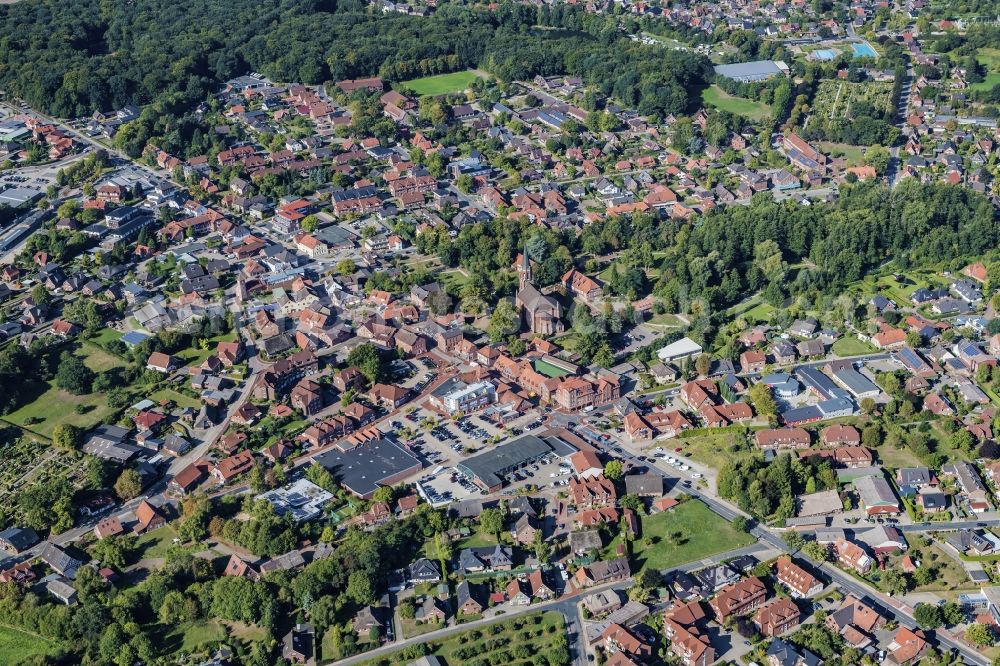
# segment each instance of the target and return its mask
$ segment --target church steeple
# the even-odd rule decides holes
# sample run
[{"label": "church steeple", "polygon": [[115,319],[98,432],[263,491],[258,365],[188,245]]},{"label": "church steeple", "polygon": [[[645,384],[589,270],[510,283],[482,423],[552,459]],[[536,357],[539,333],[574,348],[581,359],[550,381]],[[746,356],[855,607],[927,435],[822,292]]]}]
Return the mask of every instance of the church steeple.
[{"label": "church steeple", "polygon": [[521,263],[518,269],[520,280],[520,286],[523,287],[532,280],[531,268],[531,264],[528,252],[527,243],[525,243],[521,257]]}]

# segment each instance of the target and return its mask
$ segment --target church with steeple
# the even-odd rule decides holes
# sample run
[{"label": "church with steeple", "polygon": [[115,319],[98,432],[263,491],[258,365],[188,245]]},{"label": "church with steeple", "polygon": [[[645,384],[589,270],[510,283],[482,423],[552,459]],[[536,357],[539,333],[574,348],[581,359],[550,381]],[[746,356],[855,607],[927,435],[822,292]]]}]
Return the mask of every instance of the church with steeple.
[{"label": "church with steeple", "polygon": [[549,296],[543,295],[532,281],[532,264],[525,246],[524,251],[516,257],[514,269],[518,272],[519,282],[519,289],[516,295],[515,304],[518,309],[525,324],[531,332],[541,335],[555,335],[564,331],[564,325],[561,319],[561,307],[557,300]]}]

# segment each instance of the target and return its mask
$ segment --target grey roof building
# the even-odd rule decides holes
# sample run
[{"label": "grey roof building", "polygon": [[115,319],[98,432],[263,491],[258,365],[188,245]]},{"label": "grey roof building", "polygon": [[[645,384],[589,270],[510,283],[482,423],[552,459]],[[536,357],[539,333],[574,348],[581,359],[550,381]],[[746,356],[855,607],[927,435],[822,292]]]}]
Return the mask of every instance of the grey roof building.
[{"label": "grey roof building", "polygon": [[71,556],[59,547],[47,541],[39,555],[39,559],[41,560],[54,571],[70,579],[75,578],[76,573],[83,562]]},{"label": "grey roof building", "polygon": [[556,455],[562,457],[572,454],[576,449],[567,443],[556,437],[547,437],[543,438],[532,435],[525,435],[504,445],[496,447],[484,453],[466,459],[457,465],[458,469],[483,488],[492,491],[498,490],[504,483],[504,476],[549,455]]},{"label": "grey roof building", "polygon": [[346,489],[364,499],[369,499],[379,487],[395,485],[407,477],[418,472],[422,466],[419,460],[397,442],[384,438],[361,444],[344,452],[335,448],[316,457],[316,461],[329,470]]},{"label": "grey roof building", "polygon": [[625,482],[626,494],[633,495],[660,497],[663,493],[663,477],[654,473],[649,472],[640,474],[630,474],[625,476]]},{"label": "grey roof building", "polygon": [[721,76],[743,82],[763,81],[775,76],[782,75],[783,71],[774,60],[761,60],[749,62],[719,65],[714,67],[715,72]]},{"label": "grey roof building", "polygon": [[15,554],[21,553],[36,544],[39,540],[37,533],[31,528],[23,528],[11,527],[0,532],[0,547],[9,552]]},{"label": "grey roof building", "polygon": [[441,576],[440,570],[436,564],[426,558],[421,558],[409,565],[408,570],[410,580],[416,582],[436,582],[440,580]]}]

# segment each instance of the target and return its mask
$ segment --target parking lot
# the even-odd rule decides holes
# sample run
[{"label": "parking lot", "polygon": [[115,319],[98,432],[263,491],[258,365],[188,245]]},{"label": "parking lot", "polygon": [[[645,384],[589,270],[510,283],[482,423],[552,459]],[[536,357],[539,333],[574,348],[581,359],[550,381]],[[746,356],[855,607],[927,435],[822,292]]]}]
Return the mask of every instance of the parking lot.
[{"label": "parking lot", "polygon": [[460,501],[481,494],[481,490],[453,467],[446,467],[423,477],[418,480],[418,487],[421,495],[435,508],[445,505],[451,502]]},{"label": "parking lot", "polygon": [[569,485],[569,479],[572,473],[572,467],[567,460],[558,458],[555,454],[514,472],[506,477],[506,485],[501,494],[506,495],[514,495],[518,489],[530,485],[534,485],[542,496],[549,494],[554,495]]}]

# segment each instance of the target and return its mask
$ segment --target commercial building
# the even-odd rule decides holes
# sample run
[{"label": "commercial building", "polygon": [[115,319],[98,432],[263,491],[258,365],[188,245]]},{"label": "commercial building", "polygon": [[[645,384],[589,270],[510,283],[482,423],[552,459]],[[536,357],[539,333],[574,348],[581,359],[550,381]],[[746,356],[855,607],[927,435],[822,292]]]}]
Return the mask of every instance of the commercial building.
[{"label": "commercial building", "polygon": [[846,389],[853,395],[856,400],[862,400],[866,398],[876,398],[881,392],[878,386],[874,384],[871,380],[856,369],[852,363],[839,363],[832,366],[832,373],[835,381]]},{"label": "commercial building", "polygon": [[12,208],[16,208],[24,206],[29,206],[40,199],[43,195],[42,191],[32,188],[13,187],[0,191],[0,206],[6,205]]},{"label": "commercial building", "polygon": [[395,485],[410,476],[419,472],[422,467],[420,461],[400,444],[390,439],[381,438],[359,444],[353,448],[344,451],[333,449],[316,457],[316,461],[330,471],[342,486],[353,494],[363,499],[370,499],[379,487]]},{"label": "commercial building", "polygon": [[431,400],[438,406],[450,414],[463,413],[470,413],[486,407],[493,403],[496,398],[496,389],[491,382],[485,381],[469,384],[454,377],[440,386],[432,393]]},{"label": "commercial building", "polygon": [[685,337],[658,350],[657,353],[658,358],[665,363],[673,363],[685,359],[689,359],[701,354],[703,350],[701,346],[689,338]]},{"label": "commercial building", "polygon": [[321,513],[323,507],[333,499],[333,494],[306,479],[299,479],[289,486],[278,488],[259,495],[259,499],[264,499],[274,506],[276,514],[281,516],[289,513],[296,522],[304,522],[318,517]]},{"label": "commercial building", "polygon": [[498,490],[502,487],[506,476],[543,458],[550,456],[565,457],[575,452],[576,448],[559,437],[553,436],[544,436],[525,435],[504,445],[496,447],[484,453],[468,458],[457,465],[457,469],[470,478],[480,487],[491,492]]}]

